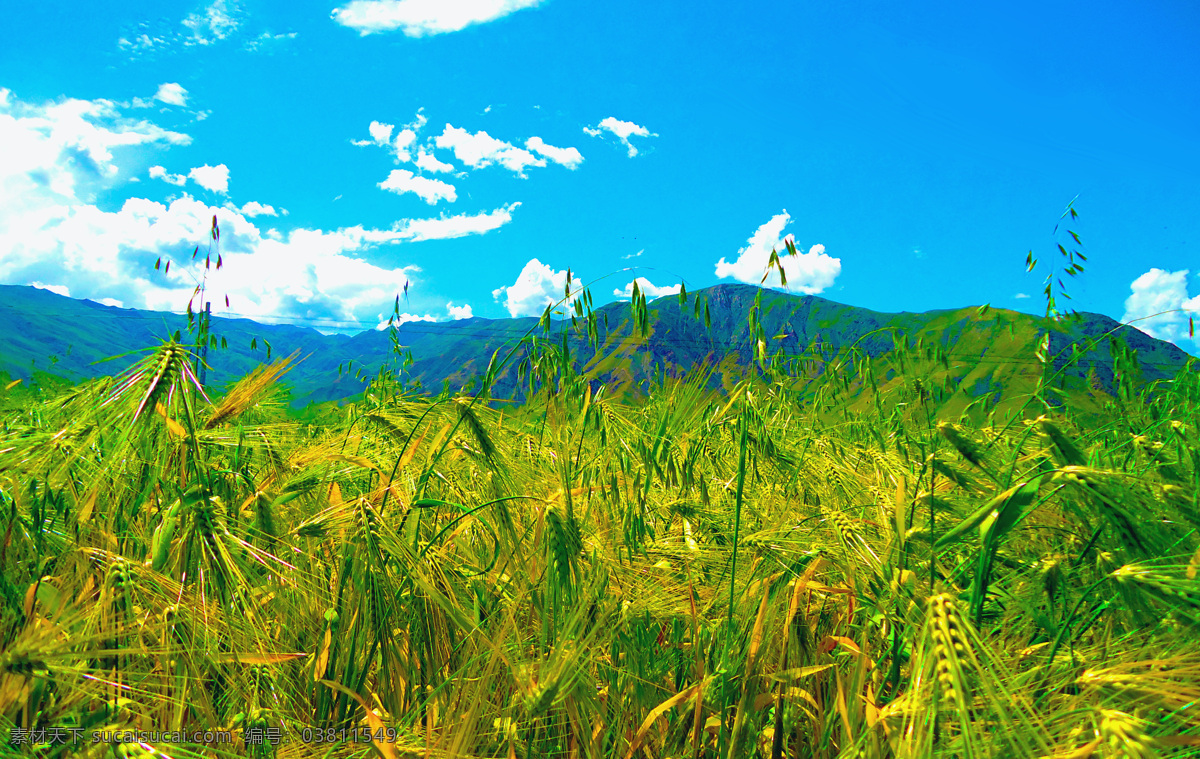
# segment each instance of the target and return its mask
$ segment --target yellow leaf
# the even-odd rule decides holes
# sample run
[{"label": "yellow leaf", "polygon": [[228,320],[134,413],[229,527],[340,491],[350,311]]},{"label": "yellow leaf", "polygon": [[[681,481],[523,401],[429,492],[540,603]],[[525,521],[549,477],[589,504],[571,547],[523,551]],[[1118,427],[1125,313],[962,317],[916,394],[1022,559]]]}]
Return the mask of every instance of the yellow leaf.
[{"label": "yellow leaf", "polygon": [[375,735],[386,735],[386,728],[379,716],[372,711],[369,705],[360,695],[341,684],[329,680],[319,679],[320,683],[349,696],[359,703],[363,709],[372,734],[372,746],[379,755],[385,759],[399,759],[399,755],[394,744],[373,739]]},{"label": "yellow leaf", "polygon": [[215,661],[222,664],[236,662],[249,665],[264,665],[280,663],[309,656],[305,653],[229,653],[216,658]]},{"label": "yellow leaf", "polygon": [[40,581],[40,579],[31,584],[25,593],[23,606],[24,614],[27,619],[32,616],[34,604],[36,600],[37,592]]},{"label": "yellow leaf", "polygon": [[186,436],[186,431],[183,426],[168,416],[165,406],[160,402],[156,404],[156,411],[164,420],[169,432],[172,436],[181,438]]},{"label": "yellow leaf", "polygon": [[18,385],[24,380],[18,379],[8,383],[5,387],[6,392],[7,391],[12,389]]},{"label": "yellow leaf", "polygon": [[424,432],[422,434],[416,437],[402,456],[397,467],[398,470],[403,468],[412,461],[419,446],[424,438]]},{"label": "yellow leaf", "polygon": [[314,681],[322,681],[323,676],[328,663],[332,636],[332,631],[331,627],[327,625],[325,631],[322,646],[315,662],[313,677]]},{"label": "yellow leaf", "polygon": [[694,696],[699,698],[703,687],[712,678],[707,678],[706,680],[680,692],[662,702],[649,713],[639,728],[625,755],[625,759],[630,759],[641,746],[654,722],[667,711]]},{"label": "yellow leaf", "polygon": [[84,504],[81,508],[77,520],[81,523],[86,523],[90,521],[98,496],[99,487],[92,490]]},{"label": "yellow leaf", "polygon": [[370,469],[379,472],[379,467],[369,460],[363,457],[344,454],[330,454],[325,458],[333,460],[343,461],[354,464],[363,468]]},{"label": "yellow leaf", "polygon": [[787,682],[805,678],[829,669],[836,665],[831,663],[829,664],[806,667],[793,668],[781,671],[771,675],[772,679],[779,682]]}]

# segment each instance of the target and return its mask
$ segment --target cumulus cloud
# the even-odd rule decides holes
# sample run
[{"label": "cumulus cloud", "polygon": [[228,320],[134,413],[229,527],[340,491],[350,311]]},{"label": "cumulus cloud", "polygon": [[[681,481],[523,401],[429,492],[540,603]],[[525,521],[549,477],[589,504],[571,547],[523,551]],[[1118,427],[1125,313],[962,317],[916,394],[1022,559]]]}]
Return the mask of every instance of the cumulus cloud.
[{"label": "cumulus cloud", "polygon": [[453,202],[457,199],[455,186],[439,180],[415,175],[409,170],[393,170],[385,180],[378,184],[380,188],[399,194],[411,192],[419,197],[429,205],[433,205],[443,199]]},{"label": "cumulus cloud", "polygon": [[613,294],[620,299],[629,301],[632,297],[634,281],[636,281],[640,292],[650,301],[660,297],[671,295],[677,295],[681,290],[681,285],[665,286],[661,287],[655,285],[645,277],[637,277],[632,281],[628,282],[623,289],[614,289]]},{"label": "cumulus cloud", "polygon": [[30,283],[33,287],[51,292],[64,297],[70,297],[70,291],[68,287],[61,285],[47,285],[39,281],[34,281]]},{"label": "cumulus cloud", "polygon": [[[557,271],[533,257],[523,268],[513,285],[500,287],[492,291],[493,299],[505,306],[512,317],[527,316],[540,316],[546,307],[563,300],[566,294],[568,270]],[[573,276],[571,291],[572,301],[582,290],[582,283],[578,276]]]},{"label": "cumulus cloud", "polygon": [[397,163],[404,163],[412,161],[411,148],[416,140],[417,134],[427,121],[424,115],[418,112],[416,119],[413,123],[402,126],[393,139],[392,135],[395,125],[372,120],[368,128],[371,140],[352,140],[352,144],[359,146],[366,146],[375,145],[388,148],[392,152]]},{"label": "cumulus cloud", "polygon": [[[776,250],[787,279],[787,287],[810,295],[819,293],[831,286],[841,270],[841,260],[828,256],[823,245],[813,245],[808,252],[792,256],[788,254],[782,234],[784,227],[790,222],[790,216],[785,210],[758,228],[748,241],[747,245],[739,250],[737,259],[730,264],[723,256],[717,263],[715,269],[716,276],[723,279],[732,278],[744,283],[759,284],[766,272],[772,250]],[[765,283],[769,287],[782,287],[778,271],[773,269]]]},{"label": "cumulus cloud", "polygon": [[392,144],[392,148],[396,161],[402,163],[408,162],[412,160],[410,149],[415,142],[416,138],[416,133],[414,129],[410,128],[404,128],[396,136]]},{"label": "cumulus cloud", "polygon": [[529,166],[546,166],[545,161],[536,157],[527,150],[516,147],[507,142],[491,137],[485,130],[472,134],[466,130],[446,124],[443,133],[435,139],[436,147],[452,150],[459,161],[473,168],[480,168],[494,164],[498,164],[523,177],[525,168]]},{"label": "cumulus cloud", "polygon": [[397,327],[407,323],[422,322],[434,322],[438,321],[437,317],[428,314],[422,315],[418,315],[405,312],[398,315],[389,315],[386,319],[382,314],[378,316],[379,321],[375,328],[378,331],[384,331],[394,326]]},{"label": "cumulus cloud", "polygon": [[647,137],[658,136],[656,133],[652,133],[645,127],[632,122],[619,120],[614,117],[606,117],[595,127],[584,127],[583,131],[592,136],[602,136],[603,132],[608,132],[615,136],[626,146],[629,158],[638,155],[638,149],[629,141],[631,136]]},{"label": "cumulus cloud", "polygon": [[149,177],[163,181],[176,186],[182,186],[187,183],[188,176],[180,174],[172,174],[166,171],[164,167],[160,165],[150,166],[148,173]]},{"label": "cumulus cloud", "polygon": [[255,201],[250,201],[241,206],[240,213],[251,218],[262,215],[273,216],[277,216],[276,209],[269,205],[265,205]]},{"label": "cumulus cloud", "polygon": [[369,126],[368,130],[375,144],[380,145],[385,145],[389,144],[394,127],[392,124],[387,124],[376,121],[372,121]]},{"label": "cumulus cloud", "polygon": [[1187,280],[1189,270],[1170,272],[1156,268],[1152,268],[1131,282],[1131,295],[1125,300],[1125,312],[1121,321],[1129,323],[1152,337],[1177,343],[1191,339],[1189,333],[1189,318],[1200,313],[1200,295],[1189,298]]},{"label": "cumulus cloud", "polygon": [[4,157],[0,164],[0,212],[17,215],[25,209],[88,199],[117,182],[122,174],[114,154],[143,146],[187,145],[192,140],[188,135],[164,129],[147,121],[125,118],[113,101],[68,99],[37,105],[23,103],[7,90],[0,88],[0,145],[4,145]]},{"label": "cumulus cloud", "polygon": [[[20,102],[6,90],[0,90],[0,143],[7,147],[0,167],[0,283],[35,283],[77,297],[134,308],[177,311],[185,307],[203,271],[189,256],[195,244],[204,244],[215,212],[221,229],[220,248],[225,266],[209,273],[209,288],[216,298],[230,297],[234,313],[266,322],[305,322],[327,330],[356,331],[362,323],[372,323],[382,304],[390,304],[406,282],[417,282],[421,270],[417,266],[379,263],[374,258],[379,247],[491,231],[510,221],[516,203],[485,213],[433,219],[402,219],[386,229],[353,227],[330,230],[297,228],[287,232],[259,228],[252,216],[271,207],[253,201],[241,207],[216,207],[184,194],[167,204],[133,196],[106,211],[95,202],[130,165],[144,162],[144,156],[127,156],[123,150],[185,143],[187,138],[145,122],[126,120],[110,102],[69,100],[37,105]],[[169,273],[153,266],[158,257],[172,261]]]},{"label": "cumulus cloud", "polygon": [[455,170],[455,166],[449,163],[443,162],[438,159],[433,154],[421,149],[414,164],[422,170],[437,173],[447,173]]},{"label": "cumulus cloud", "polygon": [[187,90],[177,83],[164,83],[159,86],[154,99],[169,105],[182,106],[186,105],[188,94]]},{"label": "cumulus cloud", "polygon": [[422,322],[436,322],[450,320],[459,320],[473,318],[472,308],[468,303],[461,306],[455,306],[452,301],[446,303],[446,317],[440,318],[432,314],[419,315],[408,313],[401,313],[398,317],[394,314],[385,317],[381,314],[378,318],[378,323],[374,329],[381,331],[393,326],[400,326],[407,323]]},{"label": "cumulus cloud", "polygon": [[458,31],[472,25],[493,21],[519,10],[536,6],[542,0],[354,0],[332,11],[332,17],[337,23],[357,31],[362,35],[400,30],[409,37],[420,37]]},{"label": "cumulus cloud", "polygon": [[228,2],[228,0],[216,0],[207,6],[185,17],[181,23],[191,31],[191,35],[184,43],[188,45],[207,45],[226,39],[236,31],[240,25],[240,9],[236,2]]},{"label": "cumulus cloud", "polygon": [[576,148],[561,148],[552,146],[546,143],[539,137],[535,136],[526,141],[525,147],[543,157],[573,170],[584,160],[581,154]]},{"label": "cumulus cloud", "polygon": [[206,190],[223,194],[228,194],[229,168],[223,164],[212,166],[206,164],[203,166],[192,168],[187,176]]},{"label": "cumulus cloud", "polygon": [[446,307],[448,313],[451,319],[458,320],[468,319],[473,317],[473,312],[470,304],[465,304],[461,306],[456,306],[451,302],[447,302]]}]

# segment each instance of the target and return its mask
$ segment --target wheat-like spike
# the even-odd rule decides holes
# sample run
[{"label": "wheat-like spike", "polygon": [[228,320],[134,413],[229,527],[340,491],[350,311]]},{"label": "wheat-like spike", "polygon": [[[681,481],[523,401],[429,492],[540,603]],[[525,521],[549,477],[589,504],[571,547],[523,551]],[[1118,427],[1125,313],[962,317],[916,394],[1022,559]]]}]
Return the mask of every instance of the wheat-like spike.
[{"label": "wheat-like spike", "polygon": [[1133,520],[1126,514],[1120,503],[1120,499],[1112,494],[1106,484],[1117,482],[1122,478],[1119,474],[1081,466],[1064,466],[1053,476],[1056,481],[1062,481],[1079,488],[1093,496],[1100,510],[1116,529],[1125,547],[1141,556],[1149,555],[1150,549],[1139,530],[1135,528]]},{"label": "wheat-like spike", "polygon": [[950,594],[940,594],[929,598],[929,622],[933,641],[936,664],[936,677],[944,697],[955,704],[966,719],[968,697],[968,686],[963,662],[969,655],[969,642],[961,628],[963,620],[957,608],[955,599]]},{"label": "wheat-like spike", "polygon": [[1101,721],[1100,729],[1101,735],[1113,752],[1113,756],[1132,759],[1152,759],[1159,755],[1152,749],[1153,742],[1151,737],[1146,734],[1144,721],[1124,712],[1116,710],[1105,709],[1100,711]]},{"label": "wheat-like spike", "polygon": [[1185,568],[1177,574],[1158,568],[1134,564],[1130,564],[1121,567],[1111,574],[1119,583],[1132,584],[1170,607],[1194,624],[1200,624],[1200,580],[1187,577]]},{"label": "wheat-like spike", "polygon": [[979,446],[964,435],[959,427],[949,422],[942,422],[937,425],[938,431],[965,460],[980,468],[983,462],[983,455]]},{"label": "wheat-like spike", "polygon": [[1071,465],[1084,466],[1087,462],[1086,457],[1076,444],[1068,437],[1052,422],[1043,415],[1034,422],[1036,429],[1051,443],[1055,458],[1061,465]]},{"label": "wheat-like spike", "polygon": [[479,446],[480,450],[488,461],[494,463],[497,453],[497,449],[490,435],[482,423],[470,400],[460,398],[455,401],[455,406],[461,419],[465,424]]},{"label": "wheat-like spike", "polygon": [[260,366],[242,379],[227,393],[222,401],[212,412],[208,420],[203,424],[204,429],[211,429],[239,416],[247,410],[255,405],[283,374],[289,371],[299,351],[295,351],[290,357],[280,359],[267,366]]},{"label": "wheat-like spike", "polygon": [[547,508],[545,518],[547,529],[547,538],[550,559],[556,571],[559,587],[569,592],[572,586],[572,576],[575,560],[583,549],[582,537],[577,523],[560,505],[555,504]]},{"label": "wheat-like spike", "polygon": [[547,682],[538,684],[526,696],[524,704],[525,713],[531,719],[535,719],[545,714],[549,709],[558,694],[559,683],[556,677]]},{"label": "wheat-like spike", "polygon": [[843,512],[830,508],[821,508],[821,512],[827,521],[835,527],[837,533],[845,543],[850,544],[854,543],[858,537],[853,521],[850,517]]}]

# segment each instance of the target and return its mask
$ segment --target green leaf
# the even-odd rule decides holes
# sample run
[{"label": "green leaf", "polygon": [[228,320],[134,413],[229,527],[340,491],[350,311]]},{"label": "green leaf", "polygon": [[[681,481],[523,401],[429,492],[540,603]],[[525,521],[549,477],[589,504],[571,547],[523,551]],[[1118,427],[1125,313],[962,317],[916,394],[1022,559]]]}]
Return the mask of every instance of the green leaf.
[{"label": "green leaf", "polygon": [[[1036,483],[1032,491],[1035,495],[1037,490],[1036,485],[1040,485],[1041,480],[1040,476],[1028,482],[1016,485],[1000,493],[948,532],[939,537],[934,546],[940,548],[958,541],[972,530],[980,526],[996,512],[1008,508],[1009,502],[1015,499],[1015,507],[1021,507],[1029,502],[1025,498],[1028,493],[1027,489],[1031,483]],[[993,516],[992,521],[994,525],[997,518]]]},{"label": "green leaf", "polygon": [[981,537],[985,542],[996,543],[1017,523],[1024,514],[1024,510],[1036,497],[1044,476],[1039,476],[1004,492],[1006,496],[983,521],[979,527]]}]

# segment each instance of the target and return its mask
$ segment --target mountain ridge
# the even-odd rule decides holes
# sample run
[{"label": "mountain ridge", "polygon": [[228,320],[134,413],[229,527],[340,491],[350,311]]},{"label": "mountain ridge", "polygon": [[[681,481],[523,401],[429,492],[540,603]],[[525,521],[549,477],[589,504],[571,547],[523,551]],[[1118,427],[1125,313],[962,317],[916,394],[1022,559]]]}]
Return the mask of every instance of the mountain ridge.
[{"label": "mountain ridge", "polygon": [[[566,338],[578,364],[600,381],[634,391],[656,372],[683,373],[702,363],[725,367],[720,371],[728,381],[753,362],[756,341],[747,324],[752,310],[773,355],[797,357],[836,352],[853,345],[874,359],[896,350],[896,337],[929,347],[940,345],[952,380],[981,392],[1013,382],[1031,363],[1046,320],[1014,311],[973,307],[916,312],[879,312],[810,295],[799,295],[739,284],[719,284],[690,294],[686,307],[673,295],[647,302],[649,334],[635,336],[631,303],[613,302],[596,308],[598,353],[579,334]],[[185,315],[114,307],[26,286],[0,285],[0,371],[19,379],[41,371],[78,381],[118,372],[138,358],[130,352],[154,347],[176,332],[187,333]],[[273,357],[299,351],[304,360],[288,374],[295,402],[340,400],[360,393],[364,386],[353,366],[372,376],[393,352],[389,331],[365,330],[355,335],[325,334],[308,326],[263,324],[249,319],[212,316],[212,333],[229,348],[209,350],[209,384],[218,387],[243,375],[267,359],[267,343]],[[539,318],[472,318],[448,322],[407,322],[396,328],[395,338],[414,358],[408,375],[429,390],[467,385],[485,372],[492,353],[537,330]],[[1051,353],[1060,353],[1091,338],[1113,332],[1138,353],[1144,381],[1169,378],[1191,358],[1183,350],[1103,315],[1083,313],[1068,326],[1051,330]],[[1093,345],[1066,374],[1111,389],[1113,379],[1110,347]],[[493,395],[506,398],[518,390],[514,365],[498,375]],[[552,327],[557,339],[571,322],[555,320]],[[711,327],[696,313],[706,309]]]}]

